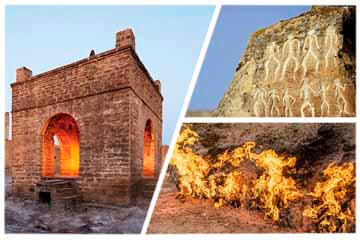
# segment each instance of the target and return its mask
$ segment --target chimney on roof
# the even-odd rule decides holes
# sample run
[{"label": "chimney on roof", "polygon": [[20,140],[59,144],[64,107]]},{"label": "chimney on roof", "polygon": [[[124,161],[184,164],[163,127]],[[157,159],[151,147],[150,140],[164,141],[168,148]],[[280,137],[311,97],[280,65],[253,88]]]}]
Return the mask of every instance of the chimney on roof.
[{"label": "chimney on roof", "polygon": [[31,79],[32,75],[32,71],[29,69],[25,67],[21,67],[21,68],[16,69],[16,82],[23,82],[28,80]]},{"label": "chimney on roof", "polygon": [[116,48],[124,48],[129,47],[135,50],[135,37],[133,33],[132,29],[129,28],[122,31],[116,33]]},{"label": "chimney on roof", "polygon": [[155,80],[154,82],[159,92],[161,92],[161,84],[160,80]]}]

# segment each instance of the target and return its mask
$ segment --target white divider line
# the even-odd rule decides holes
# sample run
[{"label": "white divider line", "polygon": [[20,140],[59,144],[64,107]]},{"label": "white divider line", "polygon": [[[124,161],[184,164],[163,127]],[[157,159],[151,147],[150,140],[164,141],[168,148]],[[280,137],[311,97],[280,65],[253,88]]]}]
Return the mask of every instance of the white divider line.
[{"label": "white divider line", "polygon": [[241,117],[237,118],[231,117],[188,117],[184,119],[184,123],[325,123],[353,123],[357,121],[357,117],[340,117],[342,118],[334,117],[317,117],[313,118],[309,117],[305,118],[301,117],[288,118],[284,117]]},{"label": "white divider line", "polygon": [[320,233],[246,233],[238,234],[221,233],[217,234],[152,234],[146,235],[146,239],[144,236],[142,239],[151,240],[210,240],[358,240],[357,236],[353,233],[338,233],[334,234]]},{"label": "white divider line", "polygon": [[221,5],[216,5],[205,39],[193,74],[192,80],[190,81],[188,89],[176,127],[172,136],[172,140],[163,165],[150,205],[148,209],[147,215],[145,219],[141,233],[142,235],[146,234],[158,197],[164,180],[169,162],[176,143],[177,138],[186,114],[190,100],[200,72],[213,32],[221,9]]}]

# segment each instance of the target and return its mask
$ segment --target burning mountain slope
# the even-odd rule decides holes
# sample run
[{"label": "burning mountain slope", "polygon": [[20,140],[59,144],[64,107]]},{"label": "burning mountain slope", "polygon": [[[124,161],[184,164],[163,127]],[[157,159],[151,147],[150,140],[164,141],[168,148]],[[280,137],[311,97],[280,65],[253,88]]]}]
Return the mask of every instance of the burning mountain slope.
[{"label": "burning mountain slope", "polygon": [[213,114],[214,116],[229,117],[253,116],[262,117],[287,117],[300,116],[304,117],[325,116],[355,116],[355,78],[356,74],[355,43],[355,7],[325,6],[314,6],[311,10],[291,19],[281,21],[273,25],[255,32],[251,35],[246,49],[234,74],[233,81],[224,95]]},{"label": "burning mountain slope", "polygon": [[[354,196],[355,187],[354,164],[355,159],[354,150],[354,126],[349,124],[197,124],[184,125],[171,160],[170,171],[179,188],[179,194],[176,198],[186,202],[187,196],[202,199],[209,199],[215,208],[220,209],[217,214],[221,215],[222,209],[229,210],[228,206],[241,208],[233,208],[233,214],[247,215],[242,209],[249,211],[262,212],[266,225],[269,220],[286,231],[349,232],[354,231],[355,227]],[[240,224],[235,232],[247,232]],[[153,217],[153,221],[157,222],[158,215],[156,210]],[[264,227],[264,231],[271,232],[268,228]],[[330,148],[324,144],[330,144]]]}]

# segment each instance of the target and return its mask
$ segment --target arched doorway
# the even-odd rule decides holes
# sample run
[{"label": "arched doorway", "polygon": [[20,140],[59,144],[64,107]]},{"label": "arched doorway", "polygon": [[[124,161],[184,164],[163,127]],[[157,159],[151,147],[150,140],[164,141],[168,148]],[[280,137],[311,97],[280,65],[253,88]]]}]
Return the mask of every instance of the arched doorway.
[{"label": "arched doorway", "polygon": [[79,176],[80,158],[79,130],[76,121],[72,116],[63,113],[59,113],[50,118],[44,125],[42,133],[42,176],[45,177],[73,178]]},{"label": "arched doorway", "polygon": [[144,146],[143,167],[143,176],[148,177],[154,177],[155,175],[155,152],[153,126],[151,120],[147,120],[147,121],[145,125],[144,138]]}]

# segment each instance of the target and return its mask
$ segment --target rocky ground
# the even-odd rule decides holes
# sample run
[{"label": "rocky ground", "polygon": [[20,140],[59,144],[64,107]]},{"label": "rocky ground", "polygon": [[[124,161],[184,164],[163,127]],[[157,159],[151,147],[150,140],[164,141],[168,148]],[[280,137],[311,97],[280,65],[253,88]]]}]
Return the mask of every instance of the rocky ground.
[{"label": "rocky ground", "polygon": [[53,211],[45,204],[40,204],[31,200],[26,200],[11,196],[11,177],[6,177],[6,189],[5,212],[5,229],[6,233],[140,233],[147,211],[149,199],[141,200],[136,207],[123,208],[115,207],[84,206],[83,209],[76,212],[69,212]]},{"label": "rocky ground", "polygon": [[[297,175],[292,177],[296,180],[298,188],[310,191],[321,176],[321,172],[331,162],[341,163],[350,161],[355,163],[355,124],[312,124],[278,123],[276,124],[192,124],[191,128],[199,134],[199,141],[192,149],[199,154],[209,157],[232,147],[241,145],[246,141],[253,141],[257,143],[256,151],[272,148],[278,153],[288,154],[297,157]],[[293,224],[279,225],[265,218],[264,212],[260,210],[243,208],[237,208],[230,206],[223,206],[215,209],[213,200],[201,200],[179,195],[171,171],[163,184],[163,188],[156,205],[148,231],[150,233],[247,233],[296,232],[305,232],[310,231],[302,222],[302,209],[292,208],[289,217],[300,224]],[[356,203],[354,198],[351,203]]]}]

